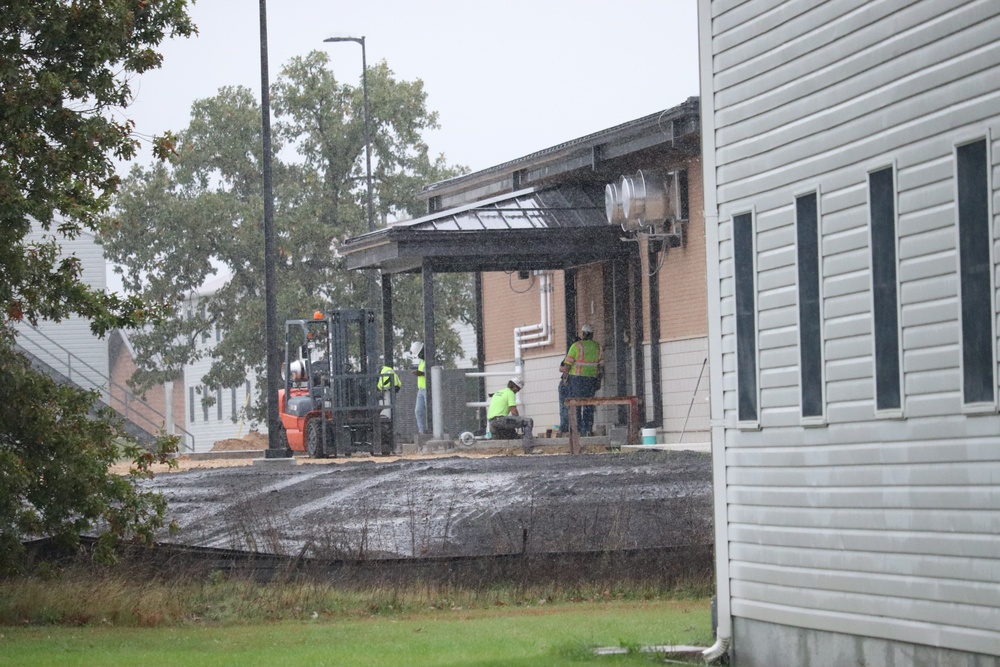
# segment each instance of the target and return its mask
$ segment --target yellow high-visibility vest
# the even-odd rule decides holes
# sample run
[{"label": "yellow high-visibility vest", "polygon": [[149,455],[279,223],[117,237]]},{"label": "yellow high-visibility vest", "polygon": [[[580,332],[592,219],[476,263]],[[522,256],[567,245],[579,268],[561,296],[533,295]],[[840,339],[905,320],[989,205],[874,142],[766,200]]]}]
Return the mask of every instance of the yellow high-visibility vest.
[{"label": "yellow high-visibility vest", "polygon": [[603,363],[603,354],[600,345],[591,339],[584,339],[571,344],[563,363],[567,367],[570,375],[589,377],[597,377]]},{"label": "yellow high-visibility vest", "polygon": [[402,387],[402,381],[392,367],[386,365],[382,367],[377,385],[377,389],[380,391],[385,391],[392,387]]}]

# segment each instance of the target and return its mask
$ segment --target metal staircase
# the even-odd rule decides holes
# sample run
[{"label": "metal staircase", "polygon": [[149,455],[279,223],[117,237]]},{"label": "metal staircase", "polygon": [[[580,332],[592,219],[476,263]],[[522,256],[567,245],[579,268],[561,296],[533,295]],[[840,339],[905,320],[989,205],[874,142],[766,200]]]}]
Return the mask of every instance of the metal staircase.
[{"label": "metal staircase", "polygon": [[[101,395],[95,402],[95,409],[108,406],[123,418],[125,431],[144,445],[152,444],[157,436],[163,432],[167,421],[165,415],[135,394],[127,387],[115,382],[111,378],[82,359],[36,328],[30,327],[30,333],[24,332],[16,339],[15,349],[25,355],[35,369],[53,378],[57,383],[85,389],[96,389]],[[173,434],[180,438],[179,452],[195,452],[195,436],[183,428],[174,424]],[[45,340],[49,347],[39,343],[36,338]],[[93,386],[95,378],[100,381],[100,386]],[[59,354],[52,350],[57,349]]]}]

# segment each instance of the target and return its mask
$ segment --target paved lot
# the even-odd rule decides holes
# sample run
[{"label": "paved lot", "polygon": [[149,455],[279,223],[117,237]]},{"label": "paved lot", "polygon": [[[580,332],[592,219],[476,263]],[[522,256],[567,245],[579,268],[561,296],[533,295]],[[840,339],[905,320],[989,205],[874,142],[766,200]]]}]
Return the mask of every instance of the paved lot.
[{"label": "paved lot", "polygon": [[604,454],[411,457],[388,460],[373,458],[301,462],[290,465],[252,465],[250,461],[228,461],[226,467],[194,468],[159,475],[144,485],[163,493],[169,501],[168,516],[181,524],[181,533],[162,539],[167,542],[295,555],[354,558],[473,555],[531,552],[605,550],[707,544],[711,542],[712,501],[710,456],[695,452],[636,451]]}]

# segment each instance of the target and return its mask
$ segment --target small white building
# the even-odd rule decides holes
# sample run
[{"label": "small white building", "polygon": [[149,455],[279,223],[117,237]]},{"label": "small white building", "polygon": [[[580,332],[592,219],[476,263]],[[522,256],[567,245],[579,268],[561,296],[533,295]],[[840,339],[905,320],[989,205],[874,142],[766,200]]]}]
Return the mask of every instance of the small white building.
[{"label": "small white building", "polygon": [[1000,665],[1000,416],[998,412],[998,297],[1000,242],[1000,3],[996,0],[699,0],[704,171],[720,639],[740,667],[784,665]]},{"label": "small white building", "polygon": [[[197,341],[197,347],[201,357],[193,362],[186,364],[183,370],[185,415],[185,429],[192,434],[196,443],[195,452],[209,452],[217,441],[246,436],[250,429],[250,423],[244,416],[245,409],[255,398],[257,389],[253,373],[248,369],[246,379],[240,386],[226,387],[214,387],[203,384],[203,378],[209,371],[213,362],[211,351],[222,338],[221,331],[215,326],[212,331],[202,334]],[[190,293],[181,306],[184,316],[189,318],[207,305],[208,301],[217,290],[224,286],[231,276],[226,273],[212,277],[196,292]],[[267,433],[267,423],[260,423],[253,428],[262,433]],[[205,403],[206,396],[215,400],[211,405]]]}]

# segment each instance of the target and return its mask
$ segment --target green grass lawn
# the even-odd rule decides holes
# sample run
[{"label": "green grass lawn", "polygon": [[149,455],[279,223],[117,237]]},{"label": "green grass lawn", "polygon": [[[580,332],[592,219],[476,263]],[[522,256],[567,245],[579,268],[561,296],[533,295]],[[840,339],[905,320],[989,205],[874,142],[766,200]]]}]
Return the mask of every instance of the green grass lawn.
[{"label": "green grass lawn", "polygon": [[360,618],[341,618],[240,625],[209,625],[195,624],[150,628],[37,626],[33,627],[0,627],[0,665],[44,667],[150,667],[174,665],[185,667],[400,666],[537,667],[656,664],[655,655],[594,656],[591,647],[679,644],[710,645],[711,639],[709,599],[548,604],[484,609],[427,610],[416,613],[382,613]]}]

